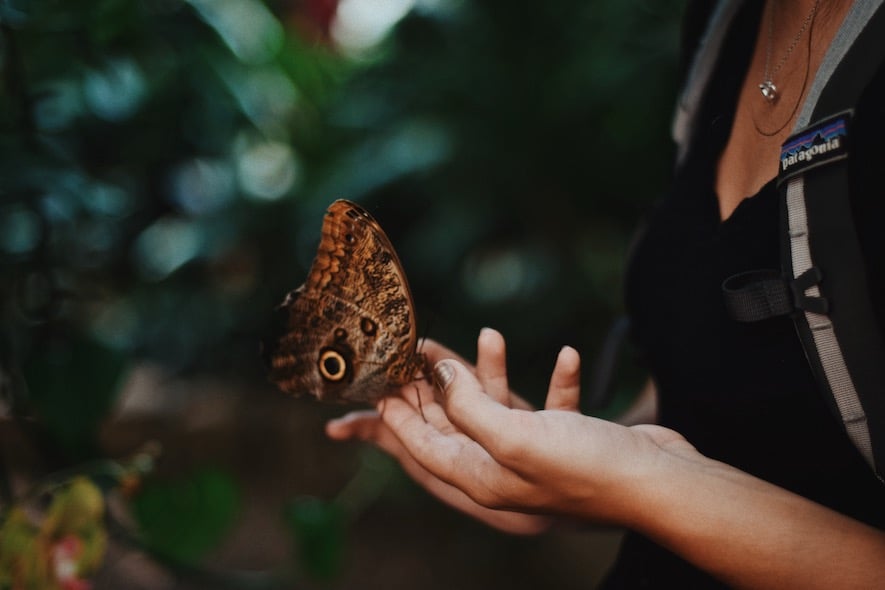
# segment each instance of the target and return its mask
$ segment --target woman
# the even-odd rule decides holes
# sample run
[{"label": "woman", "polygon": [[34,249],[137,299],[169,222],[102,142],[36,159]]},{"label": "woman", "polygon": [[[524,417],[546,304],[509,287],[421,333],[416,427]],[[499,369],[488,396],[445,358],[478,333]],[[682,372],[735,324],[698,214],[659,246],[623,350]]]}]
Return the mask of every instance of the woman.
[{"label": "woman", "polygon": [[[475,368],[435,342],[424,344],[439,388],[406,386],[401,396],[381,401],[377,412],[356,412],[328,424],[327,433],[336,440],[365,439],[390,452],[419,483],[448,503],[502,530],[525,534],[543,531],[556,519],[617,524],[631,529],[605,588],[696,588],[730,586],[754,588],[874,588],[885,578],[885,490],[833,418],[817,386],[789,317],[743,326],[727,317],[719,285],[730,275],[753,268],[779,267],[778,193],[775,186],[781,146],[791,134],[806,95],[847,15],[857,16],[849,0],[770,0],[742,2],[731,20],[703,99],[699,101],[690,143],[681,158],[670,195],[653,214],[627,273],[627,299],[637,342],[647,357],[654,381],[619,425],[579,414],[579,356],[572,348],[563,348],[553,370],[544,410],[533,412],[508,389],[502,335],[487,329],[480,333]],[[885,76],[878,75],[857,102],[858,114],[885,101]],[[689,8],[690,22],[710,11],[700,2]],[[870,129],[871,146],[882,132]]]}]

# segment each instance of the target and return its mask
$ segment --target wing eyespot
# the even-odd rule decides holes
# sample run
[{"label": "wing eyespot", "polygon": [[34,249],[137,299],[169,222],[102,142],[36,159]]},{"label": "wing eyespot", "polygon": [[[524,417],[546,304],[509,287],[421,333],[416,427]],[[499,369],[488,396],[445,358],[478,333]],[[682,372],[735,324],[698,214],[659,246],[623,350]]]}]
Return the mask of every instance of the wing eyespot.
[{"label": "wing eyespot", "polygon": [[324,349],[320,354],[317,364],[320,373],[324,380],[335,383],[344,380],[348,372],[348,363],[341,353],[333,349]]},{"label": "wing eyespot", "polygon": [[376,336],[378,326],[374,321],[367,317],[363,317],[360,321],[360,327],[363,333],[368,336]]}]

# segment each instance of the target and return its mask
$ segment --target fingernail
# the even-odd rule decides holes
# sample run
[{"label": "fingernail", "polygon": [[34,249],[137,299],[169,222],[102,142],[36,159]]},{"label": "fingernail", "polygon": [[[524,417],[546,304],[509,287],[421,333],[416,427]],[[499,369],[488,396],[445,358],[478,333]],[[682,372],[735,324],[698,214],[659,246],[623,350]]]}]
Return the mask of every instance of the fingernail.
[{"label": "fingernail", "polygon": [[454,379],[455,372],[452,366],[447,361],[439,361],[434,368],[434,372],[435,380],[440,389],[444,392]]},{"label": "fingernail", "polygon": [[485,337],[489,335],[493,335],[497,333],[497,330],[494,329],[489,327],[484,327],[480,329],[479,338]]}]

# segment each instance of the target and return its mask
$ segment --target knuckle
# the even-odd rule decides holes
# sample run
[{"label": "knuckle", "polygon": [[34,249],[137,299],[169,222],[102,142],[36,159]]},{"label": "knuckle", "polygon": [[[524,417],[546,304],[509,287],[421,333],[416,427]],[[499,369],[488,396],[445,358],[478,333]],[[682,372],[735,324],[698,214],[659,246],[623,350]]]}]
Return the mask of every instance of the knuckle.
[{"label": "knuckle", "polygon": [[456,384],[451,384],[448,389],[447,407],[449,411],[457,415],[464,415],[471,411],[472,407],[472,401],[473,397],[464,387],[460,387]]},{"label": "knuckle", "polygon": [[486,485],[478,485],[471,488],[468,493],[472,500],[482,507],[494,510],[506,508],[504,500],[498,491]]},{"label": "knuckle", "polygon": [[497,461],[503,465],[513,468],[520,466],[524,461],[527,454],[533,449],[526,436],[529,431],[525,416],[520,412],[515,414],[515,419],[513,423],[501,429],[498,436],[494,437],[494,448],[493,453]]}]

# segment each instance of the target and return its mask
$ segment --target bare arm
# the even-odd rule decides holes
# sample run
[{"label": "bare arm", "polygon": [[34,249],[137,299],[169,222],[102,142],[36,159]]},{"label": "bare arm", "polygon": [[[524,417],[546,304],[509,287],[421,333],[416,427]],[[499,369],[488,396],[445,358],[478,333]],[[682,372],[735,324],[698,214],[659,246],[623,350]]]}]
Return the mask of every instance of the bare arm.
[{"label": "bare arm", "polygon": [[805,589],[826,588],[854,589],[881,587],[885,578],[885,533],[721,463],[697,455],[667,452],[646,477],[654,484],[641,493],[643,509],[636,517],[635,528],[707,571],[739,588]]},{"label": "bare arm", "polygon": [[[622,524],[645,534],[705,570],[735,586],[751,588],[874,588],[885,578],[885,533],[701,455],[675,431],[652,425],[627,427],[579,414],[578,409],[579,360],[575,350],[564,348],[554,369],[544,410],[534,412],[510,407],[503,356],[496,356],[496,347],[503,351],[501,336],[486,331],[479,339],[478,369],[474,374],[461,363],[448,360],[437,366],[436,378],[444,386],[438,395],[427,385],[403,388],[403,396],[383,400],[378,414],[359,422],[347,419],[330,424],[329,434],[338,439],[358,437],[374,441],[396,457],[417,480],[451,504],[503,530],[527,533],[545,530],[551,516],[585,522]],[[435,361],[445,357],[444,348],[429,348]]]}]

